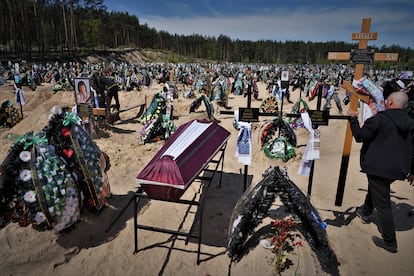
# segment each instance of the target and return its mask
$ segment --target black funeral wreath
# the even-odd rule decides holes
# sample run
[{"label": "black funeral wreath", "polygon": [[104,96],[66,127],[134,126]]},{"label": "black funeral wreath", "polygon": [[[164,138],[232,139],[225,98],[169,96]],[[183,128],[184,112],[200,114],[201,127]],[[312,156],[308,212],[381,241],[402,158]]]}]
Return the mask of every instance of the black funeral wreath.
[{"label": "black funeral wreath", "polygon": [[312,205],[306,196],[288,177],[286,173],[281,171],[279,167],[275,167],[272,171],[271,167],[263,173],[263,178],[253,189],[248,191],[241,197],[233,211],[229,227],[228,254],[232,261],[238,261],[242,257],[245,244],[249,236],[253,234],[255,229],[268,214],[270,207],[277,196],[279,196],[286,209],[302,221],[298,229],[303,235],[317,256],[323,270],[330,273],[337,272],[338,262],[335,254],[330,247],[325,229],[326,225],[322,220],[316,209]]}]

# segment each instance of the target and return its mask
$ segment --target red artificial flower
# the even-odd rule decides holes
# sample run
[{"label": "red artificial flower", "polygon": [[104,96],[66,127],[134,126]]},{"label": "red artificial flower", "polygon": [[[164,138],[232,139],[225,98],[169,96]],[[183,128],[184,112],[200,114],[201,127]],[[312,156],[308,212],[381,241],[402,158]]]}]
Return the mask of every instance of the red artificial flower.
[{"label": "red artificial flower", "polygon": [[71,158],[73,154],[73,150],[69,148],[67,149],[63,149],[64,154],[69,158]]},{"label": "red artificial flower", "polygon": [[68,137],[70,136],[70,132],[69,128],[65,127],[61,129],[61,133],[64,137]]}]

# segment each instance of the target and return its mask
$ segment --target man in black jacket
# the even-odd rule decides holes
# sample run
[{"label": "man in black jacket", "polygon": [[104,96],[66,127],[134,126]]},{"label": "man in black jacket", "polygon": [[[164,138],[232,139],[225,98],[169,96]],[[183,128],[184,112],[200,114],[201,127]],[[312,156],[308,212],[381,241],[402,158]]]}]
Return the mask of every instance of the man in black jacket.
[{"label": "man in black jacket", "polygon": [[397,253],[397,245],[394,220],[391,206],[390,191],[390,184],[396,180],[402,180],[407,179],[413,185],[414,175],[414,121],[408,114],[404,107],[408,101],[408,97],[406,93],[402,92],[393,92],[388,96],[385,106],[385,111],[379,112],[374,116],[366,120],[362,128],[359,125],[356,111],[349,110],[351,130],[356,142],[363,142],[360,157],[360,163],[362,171],[367,174],[368,182],[368,192],[363,205],[357,209],[357,214],[361,219],[363,223],[367,223],[371,222],[370,217],[374,209],[376,208],[383,240],[375,236],[372,238],[374,243],[390,252]]}]

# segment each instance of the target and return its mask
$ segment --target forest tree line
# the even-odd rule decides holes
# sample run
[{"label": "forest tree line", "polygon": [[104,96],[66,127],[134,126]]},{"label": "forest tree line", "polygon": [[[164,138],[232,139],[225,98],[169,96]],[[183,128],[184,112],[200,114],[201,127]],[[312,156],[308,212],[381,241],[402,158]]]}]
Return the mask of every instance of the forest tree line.
[{"label": "forest tree line", "polygon": [[[330,63],[334,61],[327,61],[328,52],[348,52],[357,48],[357,44],[334,41],[322,42],[284,41],[260,40],[256,41],[234,40],[224,34],[217,37],[205,36],[197,34],[189,35],[171,34],[165,31],[158,31],[145,23],[141,25],[137,17],[126,12],[108,11],[103,0],[0,0],[0,59],[4,60],[13,57],[18,59],[43,58],[53,55],[72,57],[87,51],[106,51],[110,49],[139,48],[168,51],[179,56],[222,62],[263,63],[268,64],[281,63],[302,64],[306,63],[317,64]],[[376,67],[414,68],[414,49],[392,45],[379,48],[369,47],[377,52],[399,53],[399,62],[393,62],[375,63]]]}]

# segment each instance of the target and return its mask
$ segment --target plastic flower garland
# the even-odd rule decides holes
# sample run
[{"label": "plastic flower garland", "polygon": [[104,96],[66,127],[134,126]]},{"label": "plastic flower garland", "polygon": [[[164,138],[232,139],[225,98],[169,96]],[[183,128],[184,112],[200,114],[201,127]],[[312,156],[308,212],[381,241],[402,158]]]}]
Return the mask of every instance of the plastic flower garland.
[{"label": "plastic flower garland", "polygon": [[277,97],[273,96],[270,96],[263,100],[259,108],[260,113],[261,112],[268,113],[278,113],[278,101]]},{"label": "plastic flower garland", "polygon": [[163,114],[165,114],[166,108],[166,101],[162,96],[161,92],[159,92],[154,95],[152,100],[146,111],[144,113],[140,118],[139,121],[145,123],[152,119],[156,119],[157,118]]},{"label": "plastic flower garland", "polygon": [[5,215],[5,220],[13,222],[18,222],[20,226],[24,227],[31,224],[35,229],[40,230],[53,229],[57,232],[69,227],[78,220],[80,212],[79,205],[79,193],[76,184],[61,159],[56,155],[54,146],[50,145],[42,132],[37,133],[29,132],[18,139],[12,147],[1,167],[4,174],[3,176],[5,185],[1,192],[1,205]]},{"label": "plastic flower garland", "polygon": [[94,207],[98,210],[102,208],[105,203],[109,187],[106,187],[100,165],[101,153],[88,134],[82,127],[74,125],[71,129],[71,138],[77,158],[84,176],[88,192],[88,202],[90,206]]},{"label": "plastic flower garland", "polygon": [[[79,196],[79,192],[77,186],[66,167],[58,157],[44,146],[38,146],[36,151],[41,153],[36,157],[35,164],[36,170],[39,181],[42,185],[43,195],[47,209],[36,215],[41,218],[50,216],[54,222],[53,225],[54,230],[58,232],[68,227],[77,221],[80,215]],[[51,215],[45,215],[46,211]],[[36,178],[34,178],[34,182],[37,182]]]},{"label": "plastic flower garland", "polygon": [[290,143],[288,141],[284,136],[280,136],[275,139],[269,142],[264,146],[263,150],[266,156],[270,158],[277,158],[282,160],[285,162],[292,158],[295,154],[295,150],[294,146]]},{"label": "plastic flower garland", "polygon": [[191,103],[190,108],[190,113],[194,112],[200,107],[202,102],[204,103],[208,117],[209,119],[213,118],[214,109],[213,104],[208,97],[204,94],[203,94],[200,96]]},{"label": "plastic flower garland", "polygon": [[[309,107],[307,103],[301,97],[294,105],[292,109],[291,113],[295,114],[299,114],[300,112],[304,112],[309,110]],[[302,128],[304,127],[304,124],[301,117],[299,116],[300,117],[290,119],[288,122],[289,124],[293,129]],[[302,109],[301,107],[300,109],[300,105],[303,105]]]},{"label": "plastic flower garland", "polygon": [[20,114],[19,112],[14,106],[12,101],[6,100],[1,104],[0,109],[0,127],[10,128],[17,124],[22,119]]},{"label": "plastic flower garland", "polygon": [[141,144],[145,144],[162,140],[166,140],[176,131],[176,127],[172,121],[165,114],[156,118],[154,118],[145,123],[143,127],[140,132],[140,137]]},{"label": "plastic flower garland", "polygon": [[338,266],[339,264],[335,254],[330,247],[326,232],[326,225],[320,217],[317,211],[312,205],[306,195],[289,179],[285,170],[281,171],[279,167],[270,168],[263,173],[263,178],[257,183],[255,187],[245,193],[238,201],[232,213],[229,228],[228,237],[229,239],[227,248],[229,257],[234,261],[240,260],[243,255],[246,251],[245,245],[248,244],[247,240],[254,232],[256,228],[268,214],[270,208],[277,195],[279,197],[289,213],[295,217],[295,220],[300,220],[300,224],[297,228],[302,234],[318,257],[323,270],[334,275],[339,275]]},{"label": "plastic flower garland", "polygon": [[[297,142],[296,135],[293,130],[287,122],[279,117],[276,117],[275,119],[265,125],[260,138],[261,146],[266,156],[270,158],[277,158],[281,159],[285,162],[291,158],[295,155],[295,147]],[[280,135],[273,139],[273,137],[280,131]]]},{"label": "plastic flower garland", "polygon": [[86,205],[98,211],[103,207],[109,194],[109,185],[105,171],[106,168],[101,166],[105,158],[97,146],[92,140],[88,133],[80,125],[80,118],[69,112],[58,112],[51,117],[48,125],[45,130],[48,139],[56,145],[56,152],[67,164],[70,171],[77,181],[79,187],[83,194]]}]

